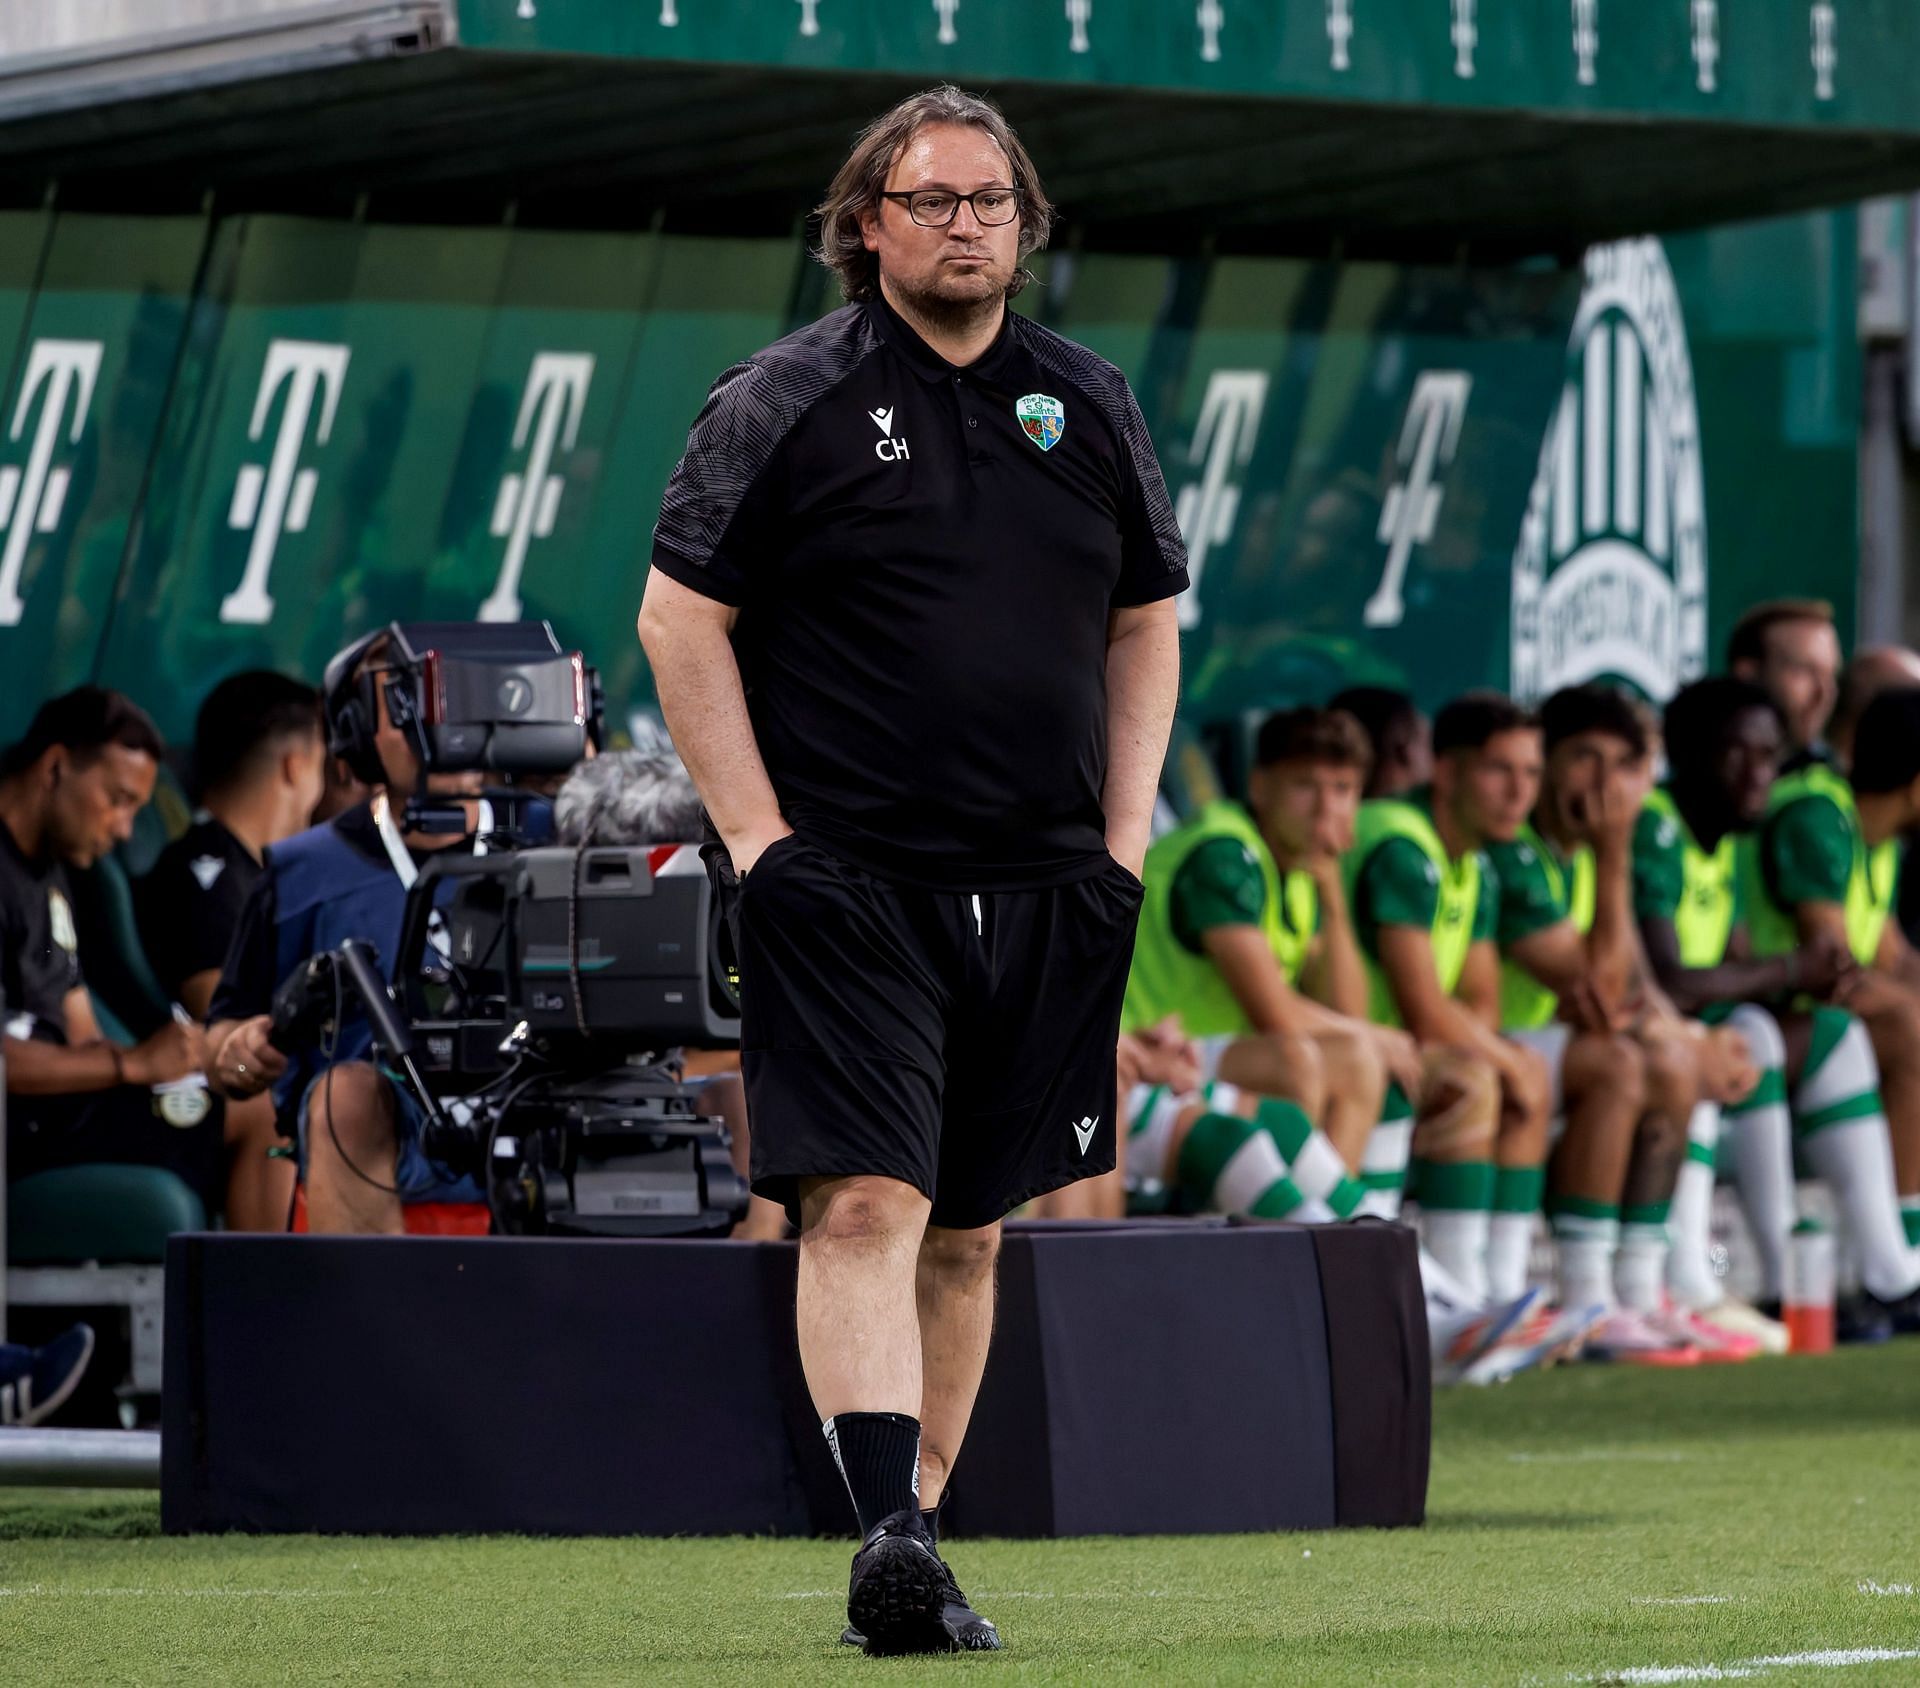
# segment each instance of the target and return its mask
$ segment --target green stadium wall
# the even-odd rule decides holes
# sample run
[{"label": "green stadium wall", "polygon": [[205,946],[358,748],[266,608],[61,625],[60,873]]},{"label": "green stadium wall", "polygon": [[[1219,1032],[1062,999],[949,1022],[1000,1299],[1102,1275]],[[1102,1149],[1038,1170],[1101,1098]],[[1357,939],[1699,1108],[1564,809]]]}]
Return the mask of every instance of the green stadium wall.
[{"label": "green stadium wall", "polygon": [[[549,617],[603,669],[615,714],[646,708],[651,696],[632,629],[659,495],[709,383],[726,366],[834,303],[798,240],[413,227],[256,217],[178,220],[0,214],[0,739],[16,733],[41,698],[91,677],[126,689],[182,738],[206,689],[233,669],[267,663],[312,675],[356,631],[391,618]],[[1235,730],[1257,712],[1359,679],[1409,685],[1427,706],[1475,684],[1537,692],[1588,674],[1616,674],[1658,697],[1711,662],[1739,609],[1765,595],[1817,593],[1850,625],[1855,578],[1858,385],[1852,215],[1832,213],[1596,249],[1582,271],[1075,253],[1047,257],[1019,306],[1119,363],[1135,384],[1199,569],[1184,615],[1186,719],[1199,730]]]}]

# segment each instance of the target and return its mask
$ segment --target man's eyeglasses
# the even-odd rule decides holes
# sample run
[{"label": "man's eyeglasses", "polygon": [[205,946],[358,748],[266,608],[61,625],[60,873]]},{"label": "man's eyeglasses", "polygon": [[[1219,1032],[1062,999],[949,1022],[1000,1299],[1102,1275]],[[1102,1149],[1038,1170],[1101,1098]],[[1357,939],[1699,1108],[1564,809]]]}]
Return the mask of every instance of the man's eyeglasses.
[{"label": "man's eyeglasses", "polygon": [[915,224],[929,228],[945,227],[953,221],[962,202],[969,205],[976,220],[983,226],[1002,226],[1013,221],[1018,214],[1020,199],[1017,188],[995,187],[964,194],[935,190],[908,192],[882,192],[880,198],[903,202]]}]

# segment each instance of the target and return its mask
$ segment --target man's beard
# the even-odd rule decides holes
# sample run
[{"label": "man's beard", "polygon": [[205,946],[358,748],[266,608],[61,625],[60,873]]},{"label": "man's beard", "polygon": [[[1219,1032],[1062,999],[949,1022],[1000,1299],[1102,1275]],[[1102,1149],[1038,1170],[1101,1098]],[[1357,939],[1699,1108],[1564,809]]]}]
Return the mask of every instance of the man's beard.
[{"label": "man's beard", "polygon": [[942,290],[937,282],[916,285],[890,276],[894,293],[905,312],[936,333],[961,333],[1000,315],[1017,268],[1010,268],[1003,274],[987,270],[972,272],[976,278],[990,283],[986,291],[957,296]]}]

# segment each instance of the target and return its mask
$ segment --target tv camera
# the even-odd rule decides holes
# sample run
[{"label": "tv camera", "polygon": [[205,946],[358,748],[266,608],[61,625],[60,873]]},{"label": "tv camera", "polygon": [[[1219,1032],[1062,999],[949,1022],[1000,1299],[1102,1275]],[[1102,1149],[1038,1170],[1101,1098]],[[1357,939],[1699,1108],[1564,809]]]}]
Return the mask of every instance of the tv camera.
[{"label": "tv camera", "polygon": [[[719,915],[698,850],[690,845],[563,846],[535,841],[551,827],[546,800],[525,784],[496,784],[456,801],[422,783],[400,819],[401,830],[466,834],[473,802],[482,817],[473,852],[432,851],[410,888],[393,968],[359,938],[311,958],[284,980],[275,996],[272,1041],[284,1050],[324,1045],[356,1011],[366,1019],[378,1058],[421,1102],[429,1156],[457,1173],[476,1173],[488,1191],[496,1229],[513,1233],[630,1236],[724,1234],[747,1205],[723,1124],[704,1115],[682,1075],[681,1049],[736,1044],[739,1010]],[[325,687],[332,748],[380,780],[365,755],[382,700],[390,723],[407,735],[423,773],[483,773],[548,782],[568,772],[599,736],[598,676],[544,624],[395,624],[350,646],[330,663]]]}]

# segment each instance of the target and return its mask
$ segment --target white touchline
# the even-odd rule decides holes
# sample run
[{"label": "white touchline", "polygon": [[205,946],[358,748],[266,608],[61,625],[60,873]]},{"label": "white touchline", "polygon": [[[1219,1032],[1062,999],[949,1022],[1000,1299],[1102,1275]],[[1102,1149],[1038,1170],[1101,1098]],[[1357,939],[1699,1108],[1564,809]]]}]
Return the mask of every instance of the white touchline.
[{"label": "white touchline", "polygon": [[56,1587],[44,1585],[0,1586],[0,1598],[53,1597],[107,1598],[114,1597],[181,1599],[277,1598],[292,1599],[345,1599],[391,1595],[391,1587],[368,1589],[302,1589],[234,1588]]},{"label": "white touchline", "polygon": [[1643,1596],[1633,1597],[1632,1603],[1640,1605],[1682,1606],[1730,1603],[1734,1597],[1723,1595],[1692,1595],[1688,1596],[1665,1597]]},{"label": "white touchline", "polygon": [[1880,1584],[1876,1581],[1869,1579],[1858,1582],[1857,1587],[1859,1593],[1877,1596],[1914,1596],[1916,1592],[1915,1585],[1911,1583]]},{"label": "white touchline", "polygon": [[1643,1685],[1750,1679],[1784,1669],[1815,1668],[1844,1668],[1858,1665],[1920,1659],[1920,1649],[1861,1648],[1857,1649],[1827,1649],[1794,1654],[1756,1657],[1729,1665],[1652,1666],[1603,1671],[1593,1675],[1569,1675],[1569,1682]]},{"label": "white touchline", "polygon": [[1622,1449],[1588,1449],[1561,1453],[1549,1452],[1514,1452],[1507,1456],[1510,1463],[1533,1464],[1640,1463],[1682,1463],[1697,1457],[1692,1454],[1673,1451]]}]

